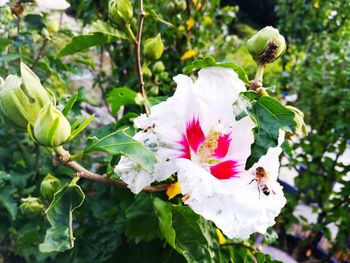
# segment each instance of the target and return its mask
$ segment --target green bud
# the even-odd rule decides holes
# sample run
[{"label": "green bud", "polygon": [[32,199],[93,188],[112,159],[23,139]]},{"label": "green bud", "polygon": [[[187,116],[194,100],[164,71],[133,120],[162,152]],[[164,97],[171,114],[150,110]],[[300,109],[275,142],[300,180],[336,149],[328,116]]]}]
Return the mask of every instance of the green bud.
[{"label": "green bud", "polygon": [[39,116],[34,125],[34,136],[37,141],[41,144],[45,146],[52,147],[56,147],[61,145],[66,142],[69,137],[71,133],[71,128],[70,124],[64,115],[55,107],[50,103],[45,106],[40,112]]},{"label": "green bud", "polygon": [[144,54],[145,58],[152,61],[157,60],[160,58],[164,50],[164,46],[162,42],[160,32],[156,37],[145,40],[144,47]]},{"label": "green bud", "polygon": [[278,30],[270,26],[267,26],[258,32],[250,38],[247,42],[247,46],[250,53],[258,64],[266,64],[271,63],[278,59],[284,52],[286,48],[285,38],[280,34]]},{"label": "green bud", "polygon": [[152,71],[147,67],[142,67],[142,71],[143,75],[147,78],[151,78],[152,76]]},{"label": "green bud", "polygon": [[61,183],[59,179],[50,174],[48,174],[43,180],[41,183],[40,188],[40,190],[41,196],[47,200],[52,200],[53,197],[56,192],[60,189],[61,185]]},{"label": "green bud", "polygon": [[159,94],[159,87],[157,86],[153,86],[149,89],[148,93],[152,96],[158,96]]},{"label": "green bud", "polygon": [[42,202],[39,198],[33,197],[26,197],[28,198],[23,198],[21,199],[22,203],[19,207],[22,213],[23,214],[30,218],[33,218],[37,216],[41,213],[44,208],[44,206]]},{"label": "green bud", "polygon": [[1,78],[0,85],[0,113],[8,122],[19,128],[26,129],[28,122],[34,125],[40,111],[44,105],[51,103],[51,101],[48,93],[41,84],[39,79],[22,61],[20,66],[21,78],[14,75],[9,75],[4,82]]},{"label": "green bud", "polygon": [[47,29],[50,34],[53,34],[58,32],[59,30],[59,20],[58,20],[52,19],[54,20],[50,20],[47,24]]},{"label": "green bud", "polygon": [[153,66],[152,68],[154,73],[159,73],[164,71],[165,69],[165,67],[162,61],[157,61]]},{"label": "green bud", "polygon": [[133,11],[130,0],[110,0],[109,2],[108,9],[109,17],[111,21],[118,25],[129,25],[133,16]]},{"label": "green bud", "polygon": [[163,81],[167,80],[169,77],[169,73],[167,72],[161,72],[159,75],[159,79]]}]

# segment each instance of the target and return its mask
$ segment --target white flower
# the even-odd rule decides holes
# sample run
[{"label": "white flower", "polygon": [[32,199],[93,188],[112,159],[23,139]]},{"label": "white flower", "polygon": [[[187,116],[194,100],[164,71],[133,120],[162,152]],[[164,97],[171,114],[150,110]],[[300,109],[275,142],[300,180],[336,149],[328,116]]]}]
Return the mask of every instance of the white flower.
[{"label": "white flower", "polygon": [[43,11],[58,10],[64,10],[70,7],[70,5],[67,1],[63,0],[35,0],[36,3],[39,11]]},{"label": "white flower", "polygon": [[[236,122],[233,112],[233,103],[237,100],[239,93],[245,90],[244,84],[233,70],[219,67],[212,67],[200,70],[198,79],[193,83],[192,79],[185,75],[178,75],[174,79],[177,83],[176,93],[166,101],[152,107],[150,117],[141,116],[135,120],[135,125],[144,130],[136,134],[135,139],[141,141],[156,154],[158,160],[153,174],[148,173],[140,168],[127,157],[123,157],[116,167],[116,171],[134,193],[141,191],[143,187],[155,181],[162,181],[177,171],[178,178],[185,204],[189,205],[195,212],[212,221],[230,238],[248,238],[250,234],[257,232],[264,233],[268,227],[274,224],[274,220],[286,202],[281,187],[277,182],[279,164],[278,157],[280,153],[280,148],[271,148],[249,172],[244,169],[254,138],[252,131],[254,123],[248,116]],[[268,175],[256,183],[255,172],[257,167],[261,167]]]},{"label": "white flower", "polygon": [[8,5],[9,4],[9,0],[0,0],[0,7],[3,6]]}]

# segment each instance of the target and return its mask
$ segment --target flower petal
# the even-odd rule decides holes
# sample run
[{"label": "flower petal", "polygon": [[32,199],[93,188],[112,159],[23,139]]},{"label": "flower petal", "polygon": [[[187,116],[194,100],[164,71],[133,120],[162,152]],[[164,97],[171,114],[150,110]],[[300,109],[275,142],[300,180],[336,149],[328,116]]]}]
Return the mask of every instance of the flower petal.
[{"label": "flower petal", "polygon": [[226,155],[230,146],[230,144],[232,140],[231,136],[230,138],[231,133],[227,133],[229,134],[221,134],[218,140],[218,144],[217,148],[216,148],[213,156],[217,158],[224,158]]},{"label": "flower petal", "polygon": [[210,166],[210,171],[213,176],[214,176],[218,179],[228,179],[233,177],[237,177],[238,172],[239,173],[237,165],[237,162],[233,160],[227,160],[229,161],[225,161],[212,166]]},{"label": "flower petal", "polygon": [[167,178],[172,174],[176,172],[175,158],[179,154],[176,150],[172,150],[171,148],[161,144],[156,134],[151,130],[147,132],[139,132],[133,138],[145,144],[146,147],[155,153],[157,158],[157,162],[154,166],[154,172],[151,174],[147,172],[134,162],[127,157],[126,156],[122,156],[118,164],[115,168],[115,172],[119,174],[121,179],[126,182],[133,193],[139,193],[146,186],[150,185],[152,182],[165,180]]},{"label": "flower petal", "polygon": [[[234,178],[226,180],[218,180],[205,170],[187,159],[180,159],[176,161],[178,168],[178,178],[180,182],[182,194],[190,197],[184,202],[191,207],[196,213],[201,215],[205,218],[214,222],[218,228],[222,230],[224,234],[230,238],[248,238],[250,234],[257,232],[265,233],[267,228],[275,223],[274,219],[279,213],[286,201],[283,195],[282,188],[275,180],[270,185],[275,193],[268,196],[263,194],[259,195],[257,184],[248,185],[249,181],[254,178],[252,172],[245,172],[240,174],[240,178]],[[279,160],[270,160],[274,162]]]},{"label": "flower petal", "polygon": [[200,125],[198,118],[193,117],[188,123],[187,121],[186,132],[186,137],[189,144],[191,148],[196,153],[200,145],[204,142],[205,138],[204,134]]}]

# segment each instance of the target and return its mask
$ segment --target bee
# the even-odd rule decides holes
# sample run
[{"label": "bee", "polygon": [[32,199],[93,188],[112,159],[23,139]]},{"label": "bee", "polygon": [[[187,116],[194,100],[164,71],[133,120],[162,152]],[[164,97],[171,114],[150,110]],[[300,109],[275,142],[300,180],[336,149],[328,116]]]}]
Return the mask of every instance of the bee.
[{"label": "bee", "polygon": [[267,184],[269,176],[268,172],[262,167],[257,167],[254,174],[255,176],[255,178],[251,180],[251,182],[247,185],[249,185],[254,181],[258,182],[257,183],[257,187],[259,192],[259,200],[260,198],[260,194],[261,190],[267,197],[271,192],[274,194],[276,193],[271,189],[268,188]]}]

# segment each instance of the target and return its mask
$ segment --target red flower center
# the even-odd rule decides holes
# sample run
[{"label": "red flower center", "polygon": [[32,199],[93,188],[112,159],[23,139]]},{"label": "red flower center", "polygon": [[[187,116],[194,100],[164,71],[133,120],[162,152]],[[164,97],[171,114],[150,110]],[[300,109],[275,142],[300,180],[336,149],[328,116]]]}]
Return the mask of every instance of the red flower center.
[{"label": "red flower center", "polygon": [[234,160],[222,160],[227,155],[232,139],[230,134],[224,134],[213,128],[205,137],[198,118],[192,118],[186,125],[186,131],[182,136],[181,140],[178,142],[181,146],[182,154],[178,157],[192,160],[209,169],[212,175],[219,179],[228,179],[233,177],[237,177],[238,172],[238,162]]}]

